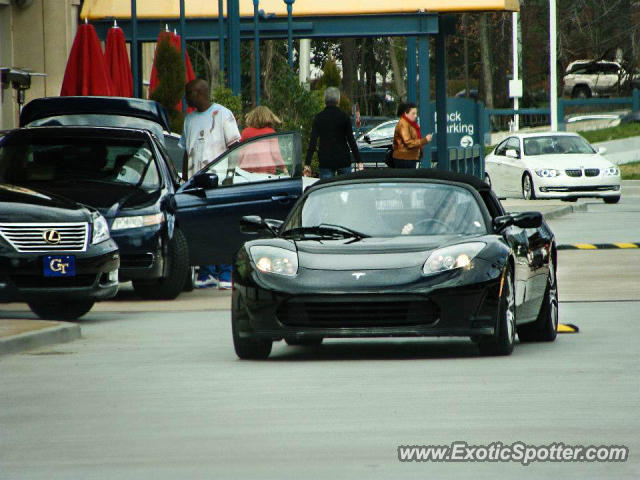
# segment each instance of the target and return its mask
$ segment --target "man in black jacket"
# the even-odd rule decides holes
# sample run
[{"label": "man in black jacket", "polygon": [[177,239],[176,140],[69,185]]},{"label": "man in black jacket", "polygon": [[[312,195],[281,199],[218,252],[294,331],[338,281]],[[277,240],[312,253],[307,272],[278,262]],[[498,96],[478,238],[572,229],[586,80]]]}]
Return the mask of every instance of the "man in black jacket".
[{"label": "man in black jacket", "polygon": [[353,133],[349,116],[339,109],[340,91],[335,87],[328,87],[324,94],[326,108],[315,116],[313,123],[304,169],[304,176],[311,176],[311,161],[319,139],[318,157],[319,161],[319,175],[321,179],[345,174],[351,172],[351,153],[358,164],[358,169],[363,169],[358,148]]}]

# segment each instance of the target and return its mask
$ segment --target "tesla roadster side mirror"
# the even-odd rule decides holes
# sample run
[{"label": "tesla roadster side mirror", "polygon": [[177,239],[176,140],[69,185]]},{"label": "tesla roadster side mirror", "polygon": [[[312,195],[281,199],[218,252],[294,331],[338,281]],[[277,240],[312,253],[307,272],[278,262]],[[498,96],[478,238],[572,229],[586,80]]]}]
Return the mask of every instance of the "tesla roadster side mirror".
[{"label": "tesla roadster side mirror", "polygon": [[369,135],[364,135],[364,137],[363,138],[366,143],[371,144],[371,139]]},{"label": "tesla roadster side mirror", "polygon": [[240,231],[245,234],[258,234],[267,232],[273,235],[277,235],[277,229],[281,226],[283,222],[279,220],[267,219],[266,220],[259,216],[255,215],[241,217],[240,223]]},{"label": "tesla roadster side mirror", "polygon": [[542,226],[543,217],[540,212],[532,211],[527,212],[523,212],[515,215],[514,220],[514,225],[521,228],[538,228]]},{"label": "tesla roadster side mirror", "polygon": [[606,147],[600,147],[597,149],[597,153],[600,155],[604,155],[607,151]]},{"label": "tesla roadster side mirror", "polygon": [[505,153],[506,156],[513,159],[518,159],[521,157],[515,149],[507,149]]},{"label": "tesla roadster side mirror", "polygon": [[204,172],[202,172],[195,175],[192,180],[192,183],[195,187],[205,189],[205,190],[217,188],[219,184],[219,178],[217,174],[215,174]]},{"label": "tesla roadster side mirror", "polygon": [[500,232],[511,225],[521,228],[539,228],[542,224],[543,218],[541,212],[530,211],[532,212],[524,212],[516,214],[510,214],[494,218],[493,225],[496,232]]}]

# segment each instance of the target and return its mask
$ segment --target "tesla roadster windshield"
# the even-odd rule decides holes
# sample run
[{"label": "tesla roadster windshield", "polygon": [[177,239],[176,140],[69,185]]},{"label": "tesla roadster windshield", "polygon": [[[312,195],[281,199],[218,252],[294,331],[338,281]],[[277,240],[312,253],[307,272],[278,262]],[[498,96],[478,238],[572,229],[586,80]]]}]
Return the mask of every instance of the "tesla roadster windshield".
[{"label": "tesla roadster windshield", "polygon": [[110,183],[138,187],[145,190],[152,190],[159,187],[159,173],[150,147],[145,140],[125,139],[86,139],[72,138],[36,140],[17,140],[10,143],[5,142],[0,148],[0,181],[20,185],[44,185],[73,182],[82,183]]},{"label": "tesla roadster windshield", "polygon": [[434,183],[360,183],[348,185],[337,185],[319,189],[310,194],[303,203],[299,204],[282,230],[283,234],[302,232],[321,233],[332,232],[338,234],[340,226],[347,237],[391,237],[403,235],[478,235],[487,233],[487,227],[481,210],[475,197],[466,189],[450,185]]},{"label": "tesla roadster windshield", "polygon": [[578,136],[561,135],[557,136],[546,136],[527,138],[524,139],[524,153],[528,156],[532,156],[554,154],[595,154],[593,148],[582,138]]}]

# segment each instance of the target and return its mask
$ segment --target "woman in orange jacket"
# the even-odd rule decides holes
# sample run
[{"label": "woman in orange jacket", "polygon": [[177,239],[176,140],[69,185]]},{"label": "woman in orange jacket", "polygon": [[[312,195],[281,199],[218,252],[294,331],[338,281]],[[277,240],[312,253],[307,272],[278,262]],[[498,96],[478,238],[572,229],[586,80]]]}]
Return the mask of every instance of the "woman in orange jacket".
[{"label": "woman in orange jacket", "polygon": [[424,146],[428,144],[432,139],[432,133],[422,138],[420,128],[417,122],[417,107],[415,103],[409,102],[402,104],[399,108],[398,113],[400,119],[394,131],[393,148],[393,163],[395,168],[417,168],[423,153]]}]

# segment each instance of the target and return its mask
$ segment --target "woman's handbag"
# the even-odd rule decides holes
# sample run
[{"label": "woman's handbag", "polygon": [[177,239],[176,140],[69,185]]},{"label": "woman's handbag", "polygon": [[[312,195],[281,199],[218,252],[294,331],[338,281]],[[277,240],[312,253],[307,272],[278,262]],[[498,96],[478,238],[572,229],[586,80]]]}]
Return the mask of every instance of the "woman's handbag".
[{"label": "woman's handbag", "polygon": [[390,168],[394,168],[395,164],[393,156],[393,150],[390,146],[390,148],[388,148],[385,156],[384,163]]}]

